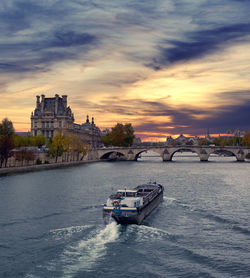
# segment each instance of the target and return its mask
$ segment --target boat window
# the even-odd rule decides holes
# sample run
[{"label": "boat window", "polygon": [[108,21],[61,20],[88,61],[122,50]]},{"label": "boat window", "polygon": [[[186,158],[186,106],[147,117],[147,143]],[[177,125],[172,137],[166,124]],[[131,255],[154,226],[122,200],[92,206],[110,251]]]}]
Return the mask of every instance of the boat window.
[{"label": "boat window", "polygon": [[123,197],[135,197],[136,196],[136,192],[119,192],[119,194]]},{"label": "boat window", "polygon": [[135,193],[133,192],[127,192],[126,195],[128,197],[135,197]]}]

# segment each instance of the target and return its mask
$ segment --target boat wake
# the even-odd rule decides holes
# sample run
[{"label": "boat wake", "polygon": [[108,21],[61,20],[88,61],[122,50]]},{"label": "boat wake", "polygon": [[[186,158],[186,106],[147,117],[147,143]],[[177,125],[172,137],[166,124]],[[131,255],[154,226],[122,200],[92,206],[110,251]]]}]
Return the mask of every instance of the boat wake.
[{"label": "boat wake", "polygon": [[86,229],[90,229],[93,228],[93,225],[87,225],[83,226],[75,226],[58,229],[50,230],[50,233],[54,239],[55,240],[64,240],[72,237],[73,234],[79,233],[86,230]]},{"label": "boat wake", "polygon": [[169,205],[177,201],[176,199],[171,197],[163,196],[163,200],[164,202],[163,203],[167,205]]},{"label": "boat wake", "polygon": [[113,242],[119,237],[119,226],[115,222],[111,222],[113,223],[108,224],[104,229],[100,230],[95,234],[92,233],[90,237],[86,240],[81,240],[77,245],[68,247],[63,253],[60,258],[62,262],[64,266],[63,274],[64,273],[63,277],[72,277],[79,271],[91,271],[92,267],[98,259],[106,254],[106,244]]},{"label": "boat wake", "polygon": [[[106,226],[101,226],[97,227],[92,225],[76,226],[66,228],[51,230],[49,234],[52,236],[53,240],[59,241],[60,239],[62,242],[68,241],[68,242],[57,257],[57,258],[51,260],[42,265],[38,265],[29,273],[24,278],[36,278],[45,277],[38,274],[40,273],[49,272],[54,277],[61,277],[70,278],[75,276],[79,271],[90,272],[95,265],[97,260],[106,254],[107,244],[110,243],[115,242],[119,235],[119,229],[120,225],[117,225],[116,222],[112,222]],[[88,235],[85,239],[78,239],[83,236],[81,234]]]},{"label": "boat wake", "polygon": [[158,228],[142,225],[129,225],[127,229],[128,235],[131,234],[135,234],[135,241],[138,242],[145,242],[155,240],[166,240],[175,241],[175,235],[173,235],[164,230]]}]

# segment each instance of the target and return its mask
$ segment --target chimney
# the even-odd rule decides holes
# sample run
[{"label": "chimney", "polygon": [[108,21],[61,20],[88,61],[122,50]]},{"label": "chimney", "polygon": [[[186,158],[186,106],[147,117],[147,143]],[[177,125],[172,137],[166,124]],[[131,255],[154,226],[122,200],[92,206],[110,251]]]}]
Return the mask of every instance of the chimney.
[{"label": "chimney", "polygon": [[44,102],[45,96],[43,93],[41,96],[42,100],[41,101],[41,109],[43,113],[44,110]]},{"label": "chimney", "polygon": [[55,96],[55,115],[57,115],[58,111],[58,102],[59,96],[57,93]]},{"label": "chimney", "polygon": [[40,96],[37,95],[36,97],[37,99],[36,104],[36,108],[39,109],[40,103]]},{"label": "chimney", "polygon": [[62,95],[63,103],[64,108],[66,111],[67,105],[67,95]]},{"label": "chimney", "polygon": [[89,116],[87,114],[86,123],[89,123]]},{"label": "chimney", "polygon": [[94,125],[94,117],[92,117],[92,125]]}]

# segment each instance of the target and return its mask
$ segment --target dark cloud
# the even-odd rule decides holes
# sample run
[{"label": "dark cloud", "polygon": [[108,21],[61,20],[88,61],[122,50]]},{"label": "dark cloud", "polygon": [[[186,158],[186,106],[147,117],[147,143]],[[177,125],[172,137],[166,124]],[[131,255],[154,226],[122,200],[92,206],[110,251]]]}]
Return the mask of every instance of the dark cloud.
[{"label": "dark cloud", "polygon": [[250,34],[250,22],[245,24],[237,24],[225,26],[213,29],[205,30],[201,30],[193,32],[186,33],[187,39],[183,41],[175,40],[166,40],[163,44],[169,45],[169,47],[159,46],[159,52],[160,52],[159,56],[153,59],[152,63],[147,65],[157,70],[158,70],[165,66],[169,65],[174,63],[181,62],[203,57],[204,56],[219,50],[222,47],[224,47],[229,44],[233,44],[237,39],[242,39]]},{"label": "dark cloud", "polygon": [[41,68],[34,66],[34,65],[31,67],[22,63],[23,62],[18,62],[20,63],[0,63],[0,72],[7,73],[12,72],[10,73],[26,72],[33,71],[31,72],[37,71],[41,71]]},{"label": "dark cloud", "polygon": [[25,57],[21,57],[13,62],[0,63],[0,72],[3,73],[25,73],[44,72],[49,70],[49,67],[52,63],[65,60],[76,59],[76,55],[73,53],[68,52],[64,51],[58,52],[60,51],[46,51],[39,53],[38,57],[32,57],[25,59]]},{"label": "dark cloud", "polygon": [[15,0],[11,0],[2,4],[0,12],[0,19],[1,25],[0,29],[2,33],[11,36],[15,33],[21,30],[24,30],[29,28],[33,28],[33,24],[38,21],[42,21],[40,23],[41,25],[45,23],[49,20],[51,23],[57,20],[65,18],[71,12],[73,12],[72,8],[65,9],[65,5],[64,1],[57,1],[44,3],[41,1],[25,0],[21,0],[17,1]]},{"label": "dark cloud", "polygon": [[48,46],[55,47],[68,47],[84,45],[91,44],[95,42],[96,41],[96,37],[90,34],[86,33],[77,34],[76,32],[72,31],[58,31],[60,32],[56,32],[54,36],[54,40],[49,43]]},{"label": "dark cloud", "polygon": [[[5,72],[14,73],[18,72],[20,73],[24,72],[43,71],[48,70],[50,65],[58,61],[71,60],[77,60],[81,53],[80,49],[84,48],[85,54],[91,49],[97,45],[97,38],[91,34],[85,33],[79,33],[72,31],[62,31],[60,30],[48,36],[41,34],[41,38],[37,37],[27,42],[0,44],[1,53],[0,54],[1,61],[0,66],[0,72]],[[8,57],[12,57],[12,61],[8,62]],[[14,56],[16,58],[14,62],[13,61]]]},{"label": "dark cloud", "polygon": [[[184,106],[176,109],[166,103],[166,99],[157,101],[147,101],[139,99],[131,99],[127,101],[115,97],[112,101],[112,105],[110,105],[110,99],[103,100],[100,105],[89,101],[78,102],[78,104],[100,113],[109,113],[122,115],[125,118],[132,115],[137,115],[138,120],[135,124],[135,128],[136,132],[150,132],[162,134],[179,134],[183,133],[187,134],[198,135],[205,134],[208,128],[213,133],[225,133],[229,130],[234,130],[238,128],[242,130],[250,130],[250,90],[248,93],[248,100],[243,100],[240,104],[230,105],[223,105],[219,106],[215,109],[208,109],[188,108]],[[235,95],[230,91],[229,94],[224,97],[227,99]],[[165,115],[166,121],[162,121]],[[149,121],[149,118],[155,119]],[[245,90],[242,94],[246,94]]]},{"label": "dark cloud", "polygon": [[1,5],[0,13],[0,71],[8,73],[21,73],[43,71],[47,71],[52,64],[59,61],[78,59],[81,54],[83,58],[93,46],[97,47],[97,36],[85,31],[84,22],[79,29],[78,24],[73,24],[74,15],[78,12],[77,6],[74,6],[72,2],[63,0],[57,1],[46,1],[18,0],[11,0]]},{"label": "dark cloud", "polygon": [[214,96],[220,100],[231,101],[233,102],[237,101],[241,101],[242,102],[246,100],[247,102],[250,98],[250,91],[248,90],[242,90],[238,91],[228,91],[220,92]]}]

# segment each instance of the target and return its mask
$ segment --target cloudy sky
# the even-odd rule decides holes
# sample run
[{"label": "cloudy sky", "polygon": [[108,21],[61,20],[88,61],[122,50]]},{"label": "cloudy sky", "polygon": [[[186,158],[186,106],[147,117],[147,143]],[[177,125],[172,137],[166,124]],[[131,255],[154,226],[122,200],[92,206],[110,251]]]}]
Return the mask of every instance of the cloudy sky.
[{"label": "cloudy sky", "polygon": [[117,122],[132,123],[138,136],[145,139],[162,140],[167,136],[181,134],[202,135],[209,129],[212,134],[220,134],[239,128],[244,131],[250,128],[250,0],[244,0],[69,0],[9,0],[0,2],[0,119],[7,117],[12,120],[17,131],[27,131],[30,127],[30,114],[35,107],[36,95],[44,94],[48,97],[64,94],[68,94],[68,103],[74,112],[76,123],[83,123],[87,114],[95,117],[97,125],[102,128],[113,127]]}]

